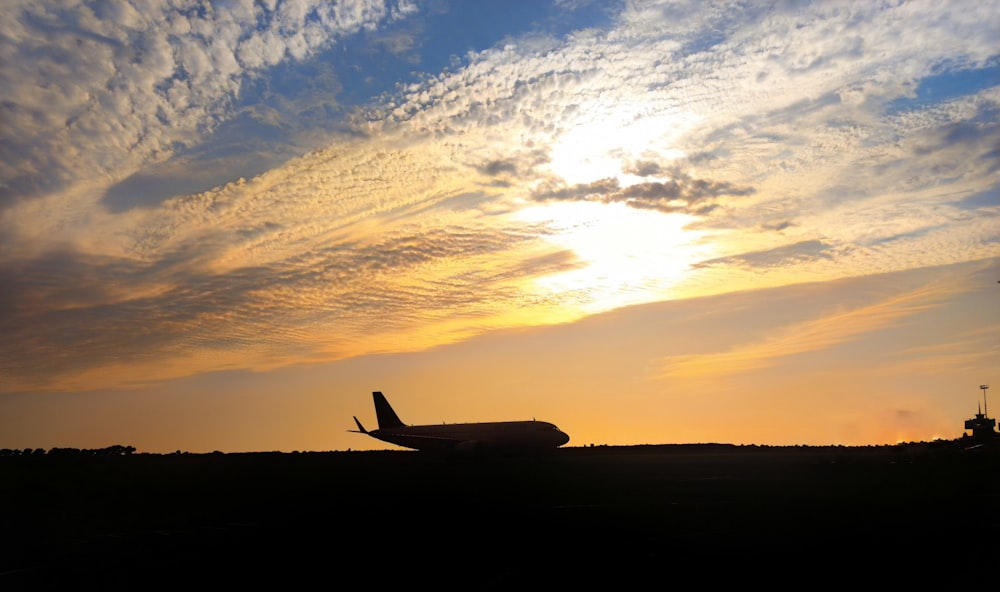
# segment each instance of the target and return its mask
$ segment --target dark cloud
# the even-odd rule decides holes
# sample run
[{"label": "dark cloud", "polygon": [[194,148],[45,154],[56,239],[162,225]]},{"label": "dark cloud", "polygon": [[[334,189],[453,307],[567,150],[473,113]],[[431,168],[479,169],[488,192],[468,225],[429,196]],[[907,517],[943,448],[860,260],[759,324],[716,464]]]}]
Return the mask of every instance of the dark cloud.
[{"label": "dark cloud", "polygon": [[996,139],[1000,134],[1000,106],[993,104],[979,104],[973,116],[966,120],[949,122],[934,129],[924,143],[916,148],[917,155],[928,154],[943,150],[954,145],[981,145],[988,146],[992,149],[997,148]]},{"label": "dark cloud", "polygon": [[529,148],[501,158],[496,158],[482,162],[470,162],[469,165],[481,174],[495,178],[493,185],[509,186],[510,178],[525,178],[531,176],[534,168],[551,161],[546,150]]},{"label": "dark cloud", "polygon": [[658,176],[664,171],[663,167],[658,163],[654,161],[639,161],[623,167],[623,172],[641,177]]},{"label": "dark cloud", "polygon": [[882,246],[889,245],[893,243],[922,238],[942,229],[943,225],[929,225],[911,231],[884,236],[879,237],[865,241],[859,241],[860,244],[876,246]]},{"label": "dark cloud", "polygon": [[486,175],[493,176],[504,174],[516,175],[518,171],[516,162],[512,159],[505,160],[497,160],[491,161],[477,168],[480,172]]},{"label": "dark cloud", "polygon": [[[995,182],[991,177],[1000,167],[996,156],[1000,149],[997,139],[1000,135],[1000,108],[987,100],[970,104],[974,109],[956,109],[956,115],[944,123],[929,119],[926,124],[914,129],[900,142],[908,148],[908,153],[893,159],[886,159],[872,163],[870,171],[880,179],[895,179],[896,188],[909,191],[941,187],[943,183],[950,183],[960,179],[965,183],[975,181],[980,188],[992,187]],[[872,185],[874,191],[878,186]]]},{"label": "dark cloud", "polygon": [[762,251],[750,252],[732,256],[707,260],[693,266],[697,268],[724,267],[734,266],[745,269],[756,270],[763,270],[782,267],[830,257],[831,246],[819,240],[806,241]]},{"label": "dark cloud", "polygon": [[760,225],[760,229],[767,231],[774,231],[778,232],[782,231],[791,227],[797,226],[797,224],[791,221],[787,220],[780,221],[776,221],[766,222]]},{"label": "dark cloud", "polygon": [[559,187],[545,186],[536,192],[532,197],[537,201],[604,201],[605,197],[618,192],[620,188],[618,180],[613,178],[606,178],[587,184],[579,184],[569,187]]},{"label": "dark cloud", "polygon": [[[604,203],[623,203],[631,207],[666,212],[681,212],[699,215],[706,214],[716,207],[716,199],[725,196],[742,196],[752,194],[755,189],[723,182],[692,178],[682,173],[674,171],[668,173],[672,178],[668,181],[645,182],[622,188],[617,179],[611,178],[599,180],[592,183],[560,188],[544,188],[533,195],[536,201],[598,201]],[[639,170],[653,171],[655,167],[648,163],[642,163]]]}]

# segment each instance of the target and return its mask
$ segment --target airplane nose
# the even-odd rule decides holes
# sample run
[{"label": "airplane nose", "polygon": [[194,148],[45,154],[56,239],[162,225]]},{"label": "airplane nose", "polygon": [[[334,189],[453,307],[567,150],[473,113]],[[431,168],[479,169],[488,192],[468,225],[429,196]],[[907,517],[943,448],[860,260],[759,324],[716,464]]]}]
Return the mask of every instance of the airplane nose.
[{"label": "airplane nose", "polygon": [[569,436],[565,433],[559,430],[557,439],[558,441],[557,446],[561,446],[565,444],[570,440]]}]

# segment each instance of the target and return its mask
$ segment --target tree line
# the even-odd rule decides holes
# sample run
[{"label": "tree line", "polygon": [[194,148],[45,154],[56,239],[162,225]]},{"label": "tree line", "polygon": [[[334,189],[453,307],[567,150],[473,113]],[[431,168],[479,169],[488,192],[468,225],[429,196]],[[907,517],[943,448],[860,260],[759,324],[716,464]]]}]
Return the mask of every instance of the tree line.
[{"label": "tree line", "polygon": [[47,450],[41,448],[9,449],[5,448],[0,450],[0,457],[21,456],[123,456],[133,454],[137,449],[133,446],[113,445],[104,448],[92,449],[64,448],[57,447]]}]

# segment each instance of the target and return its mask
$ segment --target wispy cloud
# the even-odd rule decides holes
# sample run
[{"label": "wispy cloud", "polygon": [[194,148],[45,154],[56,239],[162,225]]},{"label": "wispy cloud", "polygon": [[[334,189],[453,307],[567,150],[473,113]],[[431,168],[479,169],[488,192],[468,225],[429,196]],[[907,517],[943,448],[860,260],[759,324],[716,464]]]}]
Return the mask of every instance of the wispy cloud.
[{"label": "wispy cloud", "polygon": [[828,258],[832,255],[827,252],[831,248],[821,241],[804,241],[799,243],[777,247],[761,251],[747,252],[732,256],[703,261],[696,264],[695,268],[726,267],[739,267],[754,270],[763,270],[771,268],[777,268],[814,260],[818,258]]},{"label": "wispy cloud", "polygon": [[[3,270],[7,291],[0,323],[5,338],[0,346],[6,388],[66,388],[100,367],[121,367],[106,380],[141,379],[154,366],[185,374],[241,366],[271,366],[278,360],[334,359],[393,348],[406,350],[454,339],[477,325],[490,326],[493,318],[523,301],[516,285],[525,279],[567,268],[573,263],[563,257],[539,256],[505,264],[492,260],[532,238],[519,230],[476,230],[454,227],[390,232],[369,242],[345,242],[255,265],[241,265],[225,270],[205,269],[201,242],[154,262],[87,257],[71,253],[53,254]],[[180,370],[168,362],[177,356],[199,360]],[[468,328],[450,325],[452,319],[464,317]],[[412,342],[409,346],[399,344],[403,334]]]},{"label": "wispy cloud", "polygon": [[827,349],[891,327],[910,317],[934,307],[952,292],[953,287],[941,285],[931,285],[850,311],[834,311],[819,318],[769,330],[770,334],[757,341],[741,344],[726,351],[672,356],[665,360],[663,376],[674,378],[716,378],[753,371],[773,366],[792,356]]}]

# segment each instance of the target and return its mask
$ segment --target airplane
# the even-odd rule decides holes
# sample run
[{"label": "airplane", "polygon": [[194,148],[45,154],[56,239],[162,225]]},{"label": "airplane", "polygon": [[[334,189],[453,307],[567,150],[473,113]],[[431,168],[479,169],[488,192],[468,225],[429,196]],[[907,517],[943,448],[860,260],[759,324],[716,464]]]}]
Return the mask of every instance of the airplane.
[{"label": "airplane", "polygon": [[365,434],[377,439],[404,447],[425,451],[450,452],[534,452],[557,448],[569,441],[569,436],[550,423],[537,420],[446,424],[436,425],[407,425],[403,423],[380,391],[373,391],[373,397],[379,429],[366,430],[358,419],[353,416],[358,429],[348,432]]}]

